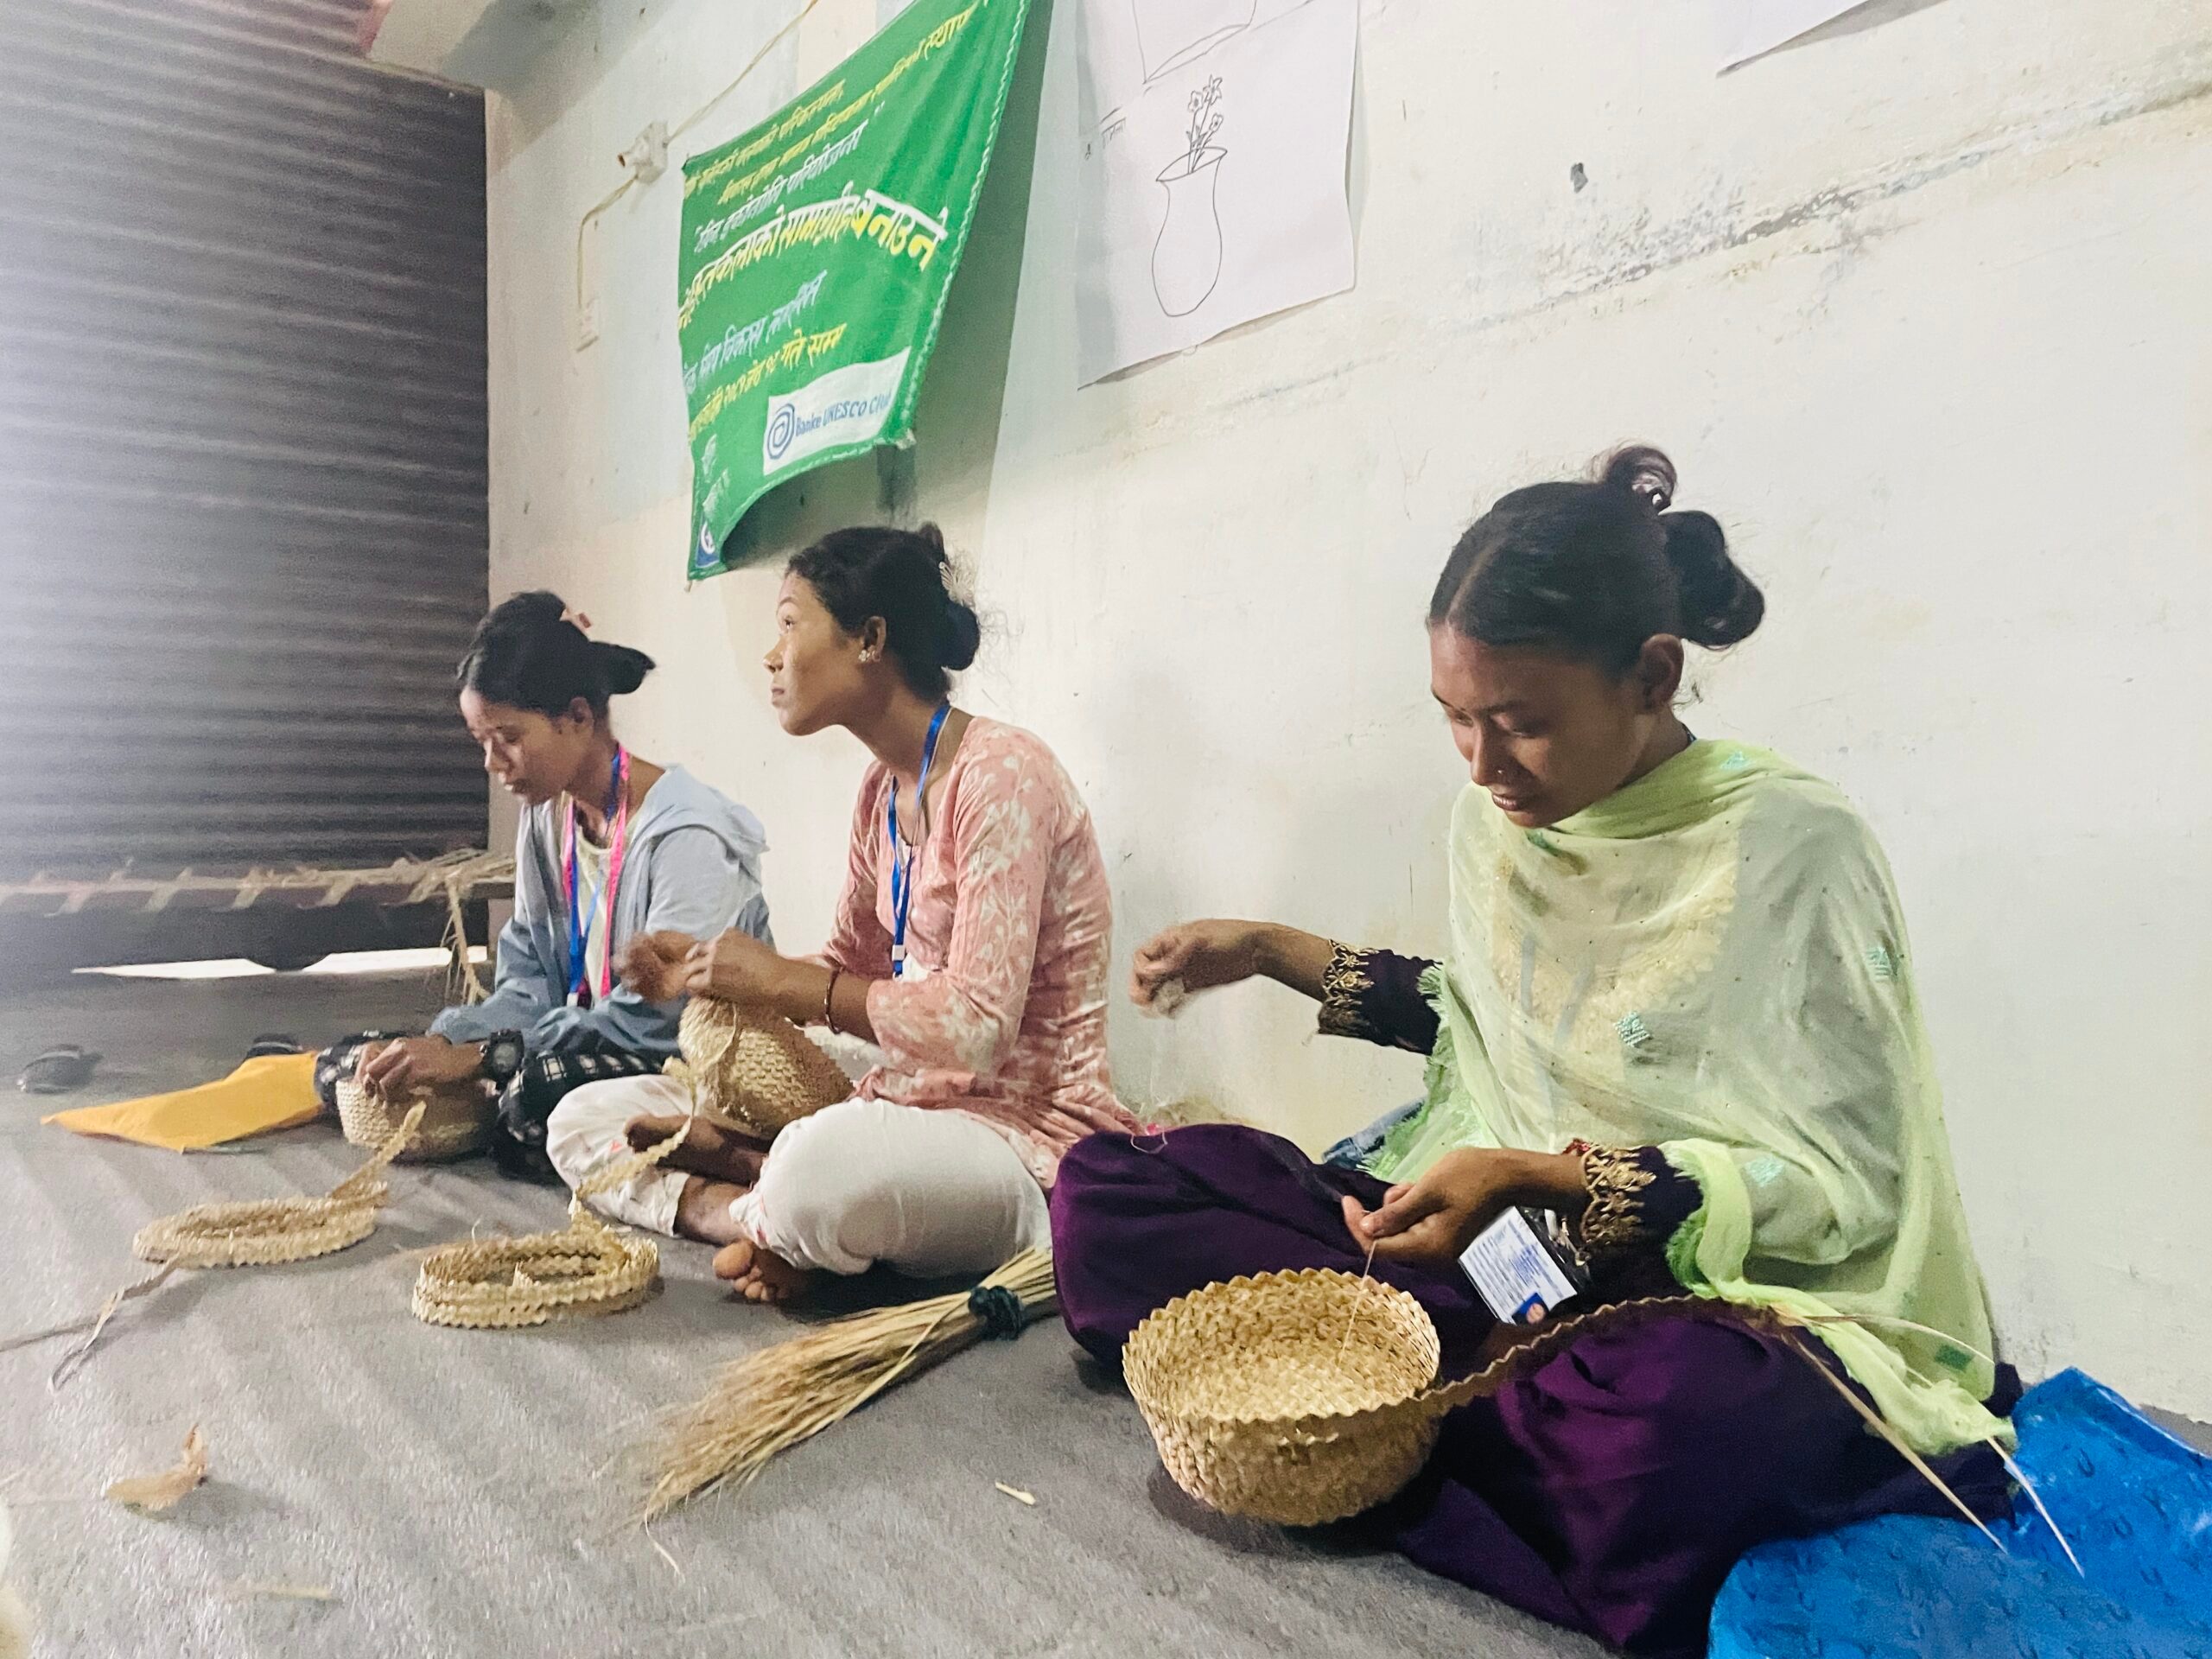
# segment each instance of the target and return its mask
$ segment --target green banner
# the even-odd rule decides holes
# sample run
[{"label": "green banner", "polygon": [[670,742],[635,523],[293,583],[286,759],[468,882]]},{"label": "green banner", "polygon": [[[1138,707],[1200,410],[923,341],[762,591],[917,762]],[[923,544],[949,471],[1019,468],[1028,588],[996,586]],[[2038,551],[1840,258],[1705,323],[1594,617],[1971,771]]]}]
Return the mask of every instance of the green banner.
[{"label": "green banner", "polygon": [[1028,0],[915,0],[894,22],[786,108],[738,138],[685,163],[677,318],[694,471],[690,575],[723,571],[722,547],[736,523],[769,489],[814,467],[905,438],[992,151],[1019,48]]}]

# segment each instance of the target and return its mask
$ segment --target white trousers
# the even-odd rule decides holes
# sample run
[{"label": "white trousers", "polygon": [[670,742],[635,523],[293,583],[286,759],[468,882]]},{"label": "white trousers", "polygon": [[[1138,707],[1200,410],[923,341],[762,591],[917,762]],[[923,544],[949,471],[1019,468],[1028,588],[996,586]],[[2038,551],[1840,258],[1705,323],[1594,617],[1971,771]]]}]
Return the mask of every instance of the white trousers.
[{"label": "white trousers", "polygon": [[[744,1236],[798,1267],[853,1275],[880,1262],[918,1278],[986,1271],[1050,1239],[1045,1196],[1012,1147],[995,1130],[963,1114],[855,1097],[788,1125],[774,1140],[757,1184],[731,1205],[733,1217]],[[642,1076],[582,1085],[565,1096],[547,1122],[547,1151],[555,1166],[571,1186],[629,1151],[626,1124],[638,1114],[681,1116],[690,1109],[689,1092],[664,1076]],[[681,1173],[651,1171],[588,1201],[603,1216],[671,1234],[685,1178]]]}]

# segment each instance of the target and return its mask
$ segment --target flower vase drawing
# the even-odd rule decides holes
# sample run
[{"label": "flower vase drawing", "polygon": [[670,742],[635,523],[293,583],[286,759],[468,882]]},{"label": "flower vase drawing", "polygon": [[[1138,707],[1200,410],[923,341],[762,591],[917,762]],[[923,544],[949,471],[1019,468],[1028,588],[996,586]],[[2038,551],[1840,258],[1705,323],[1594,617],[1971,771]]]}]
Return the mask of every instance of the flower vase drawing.
[{"label": "flower vase drawing", "polygon": [[1229,151],[1211,142],[1223,124],[1220,77],[1214,77],[1191,94],[1187,105],[1191,117],[1183,150],[1155,176],[1167,195],[1166,215],[1153,251],[1152,274],[1156,296],[1165,315],[1179,318],[1194,311],[1213,293],[1223,264],[1223,244],[1216,195],[1221,165]]}]

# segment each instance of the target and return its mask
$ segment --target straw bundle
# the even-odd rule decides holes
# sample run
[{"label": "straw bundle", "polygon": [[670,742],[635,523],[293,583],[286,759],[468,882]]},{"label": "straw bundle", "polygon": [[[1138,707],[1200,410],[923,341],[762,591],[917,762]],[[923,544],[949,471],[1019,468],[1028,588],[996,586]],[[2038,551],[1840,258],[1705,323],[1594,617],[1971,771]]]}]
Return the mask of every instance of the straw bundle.
[{"label": "straw bundle", "polygon": [[[399,1161],[417,1162],[448,1161],[477,1152],[486,1144],[496,1117],[495,1103],[480,1079],[419,1086],[410,1091],[407,1104],[422,1114],[418,1129]],[[345,1139],[360,1147],[381,1147],[390,1137],[395,1124],[390,1103],[347,1076],[335,1084],[334,1097]]]},{"label": "straw bundle", "polygon": [[410,1303],[416,1316],[429,1323],[465,1329],[512,1329],[544,1324],[557,1319],[610,1314],[635,1306],[649,1298],[658,1275],[658,1250],[652,1240],[608,1227],[587,1207],[587,1200],[657,1165],[680,1144],[690,1131],[688,1122],[673,1135],[646,1151],[620,1160],[579,1184],[571,1204],[569,1226],[561,1232],[452,1243],[433,1251],[420,1269]]},{"label": "straw bundle", "polygon": [[391,1192],[381,1172],[410,1144],[425,1109],[418,1103],[387,1135],[372,1158],[321,1198],[205,1204],[149,1223],[134,1237],[133,1250],[142,1260],[175,1267],[199,1268],[272,1264],[303,1260],[343,1249],[369,1236]]},{"label": "straw bundle", "polygon": [[984,1335],[1009,1338],[1057,1305],[1051,1252],[1037,1249],[1015,1256],[972,1290],[846,1318],[725,1366],[704,1396],[673,1415],[652,1453],[652,1482],[643,1511],[647,1520],[720,1483],[741,1487],[756,1478],[774,1457],[840,1421],[878,1395],[975,1343]]},{"label": "straw bundle", "polygon": [[763,1139],[771,1139],[786,1124],[849,1097],[853,1087],[842,1069],[796,1026],[779,1015],[708,997],[695,996],[687,1002],[679,1027],[682,1072],[702,1109]]}]

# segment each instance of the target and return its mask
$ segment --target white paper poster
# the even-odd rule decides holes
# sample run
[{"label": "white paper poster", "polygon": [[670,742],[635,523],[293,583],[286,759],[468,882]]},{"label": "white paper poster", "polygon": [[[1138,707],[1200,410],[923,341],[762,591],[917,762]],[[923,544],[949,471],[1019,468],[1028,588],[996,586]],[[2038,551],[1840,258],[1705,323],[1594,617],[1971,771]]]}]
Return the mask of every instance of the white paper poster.
[{"label": "white paper poster", "polygon": [[1198,343],[1250,320],[1350,289],[1355,275],[1346,175],[1357,0],[1084,0],[1079,60],[1081,135],[1077,281],[1078,383]]},{"label": "white paper poster", "polygon": [[1866,0],[1719,0],[1718,18],[1721,51],[1721,71],[1763,54],[1865,3]]}]

